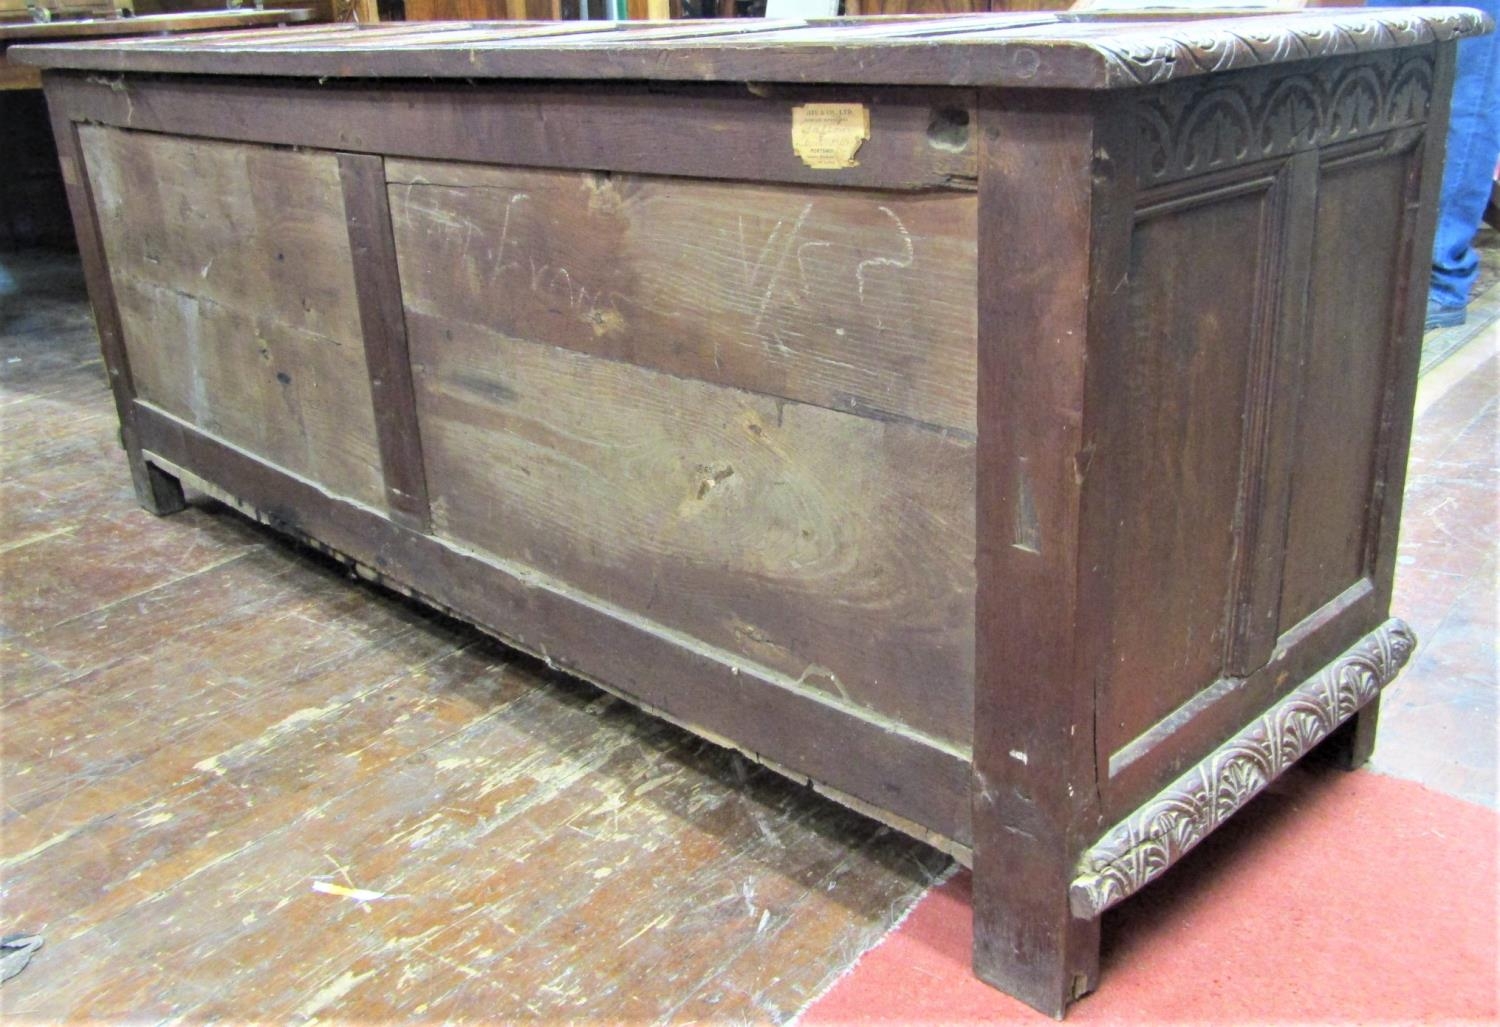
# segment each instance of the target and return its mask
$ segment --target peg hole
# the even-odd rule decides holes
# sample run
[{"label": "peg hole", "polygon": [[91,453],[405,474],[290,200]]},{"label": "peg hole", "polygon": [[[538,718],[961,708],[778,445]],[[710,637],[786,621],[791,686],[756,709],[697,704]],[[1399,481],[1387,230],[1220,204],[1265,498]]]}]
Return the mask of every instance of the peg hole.
[{"label": "peg hole", "polygon": [[928,141],[933,148],[949,152],[962,152],[968,147],[970,136],[970,115],[967,110],[958,108],[944,108],[934,111],[927,133]]}]

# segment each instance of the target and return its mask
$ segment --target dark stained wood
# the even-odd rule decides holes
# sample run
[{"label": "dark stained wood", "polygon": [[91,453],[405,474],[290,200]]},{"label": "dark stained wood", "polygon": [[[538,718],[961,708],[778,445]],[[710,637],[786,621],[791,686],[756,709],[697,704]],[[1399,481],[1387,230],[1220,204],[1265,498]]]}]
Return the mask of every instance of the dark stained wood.
[{"label": "dark stained wood", "polygon": [[[1388,150],[1410,144],[1415,150],[1405,162],[1405,179],[1400,188],[1401,224],[1395,243],[1395,266],[1389,281],[1390,335],[1372,337],[1388,344],[1381,400],[1379,439],[1373,461],[1374,484],[1366,516],[1364,566],[1372,605],[1378,610],[1389,609],[1394,579],[1398,531],[1407,475],[1407,453],[1411,443],[1414,404],[1421,352],[1431,249],[1438,215],[1437,206],[1423,197],[1442,176],[1445,135],[1433,132],[1414,140],[1400,139],[1383,154],[1386,160],[1401,158]],[[1379,697],[1361,709],[1327,744],[1335,761],[1351,771],[1364,765],[1374,753],[1380,714]],[[1434,97],[1429,116],[1432,124],[1446,124],[1450,104],[1455,54],[1445,47],[1435,54],[1433,82]]]},{"label": "dark stained wood", "polygon": [[[1116,774],[1198,713],[1194,705],[1227,697],[1271,660],[1275,643],[1295,427],[1317,179],[1315,154],[1301,154],[1275,165],[1255,165],[1147,194],[1137,214],[1128,306],[1118,346],[1101,356],[1092,408],[1100,412],[1088,446],[1089,461],[1100,467],[1099,554],[1090,560],[1105,582],[1132,582],[1124,592],[1110,587],[1103,627],[1114,638],[1112,656],[1097,672],[1109,698],[1101,724],[1101,756]],[[1189,236],[1244,239],[1190,265],[1176,264],[1158,248],[1190,247]],[[1153,728],[1171,713],[1175,725],[1159,735]],[[1134,449],[1141,431],[1152,432],[1152,444]]]},{"label": "dark stained wood", "polygon": [[[1384,389],[1381,440],[1374,459],[1377,488],[1372,498],[1374,523],[1367,529],[1367,562],[1379,609],[1390,608],[1407,469],[1430,274],[1430,256],[1439,213],[1428,192],[1442,179],[1446,134],[1428,132],[1416,140],[1401,198],[1404,206],[1398,262],[1391,288],[1391,352]],[[1447,124],[1455,69],[1455,49],[1444,47],[1434,53],[1433,98],[1429,116],[1431,125]]]},{"label": "dark stained wood", "polygon": [[[1143,103],[1147,145],[1140,153],[1142,177],[1163,183],[1145,187],[1138,200],[1140,225],[1230,206],[1260,192],[1266,202],[1258,231],[1239,233],[1255,243],[1238,248],[1243,268],[1220,271],[1220,287],[1205,286],[1194,309],[1210,311],[1245,284],[1253,288],[1253,307],[1210,335],[1214,357],[1238,336],[1244,360],[1226,365],[1244,374],[1244,388],[1217,395],[1200,386],[1166,412],[1150,403],[1139,404],[1153,416],[1182,416],[1200,402],[1205,423],[1226,431],[1241,423],[1237,482],[1230,488],[1231,463],[1222,460],[1219,502],[1235,516],[1206,516],[1185,538],[1201,546],[1206,535],[1228,530],[1234,541],[1227,558],[1191,560],[1153,587],[1135,586],[1161,570],[1151,559],[1127,575],[1107,571],[1120,560],[1141,559],[1130,545],[1106,544],[1084,564],[1102,572],[1096,613],[1114,610],[1082,633],[1091,638],[1155,640],[1135,648],[1135,670],[1127,670],[1108,646],[1100,649],[1095,672],[1102,688],[1100,765],[1109,767],[1103,802],[1109,819],[1119,819],[1206,755],[1220,740],[1307,676],[1308,661],[1332,660],[1340,651],[1335,641],[1375,629],[1388,609],[1370,580],[1308,565],[1332,558],[1304,523],[1287,516],[1297,497],[1297,469],[1312,452],[1331,452],[1326,438],[1310,450],[1302,444],[1303,416],[1319,421],[1323,435],[1335,430],[1325,408],[1379,405],[1382,385],[1340,375],[1327,351],[1326,331],[1313,327],[1306,311],[1323,305],[1325,324],[1368,324],[1401,288],[1388,278],[1383,298],[1345,286],[1359,258],[1351,249],[1331,264],[1319,245],[1337,247],[1340,234],[1316,214],[1324,178],[1352,165],[1400,158],[1422,139],[1401,96],[1407,86],[1434,74],[1431,55],[1403,59],[1359,58],[1257,92],[1257,72],[1205,84],[1179,83],[1185,107],[1173,107],[1173,87]],[[1150,532],[1180,515],[1160,498],[1175,489],[1153,478],[1177,473],[1186,451],[1165,440],[1140,452],[1161,459],[1158,472],[1127,471],[1104,493],[1086,536],[1108,541],[1132,522]],[[1256,144],[1237,158],[1193,134],[1193,103],[1203,110],[1236,108],[1260,125],[1243,138]],[[1339,94],[1320,121],[1304,121],[1295,138],[1284,134],[1259,96],[1312,94],[1325,87]],[[1139,361],[1120,362],[1113,347],[1090,365],[1101,372],[1091,410],[1108,411]],[[1195,633],[1160,631],[1162,623],[1182,620],[1150,612],[1190,585],[1201,589]],[[1372,428],[1361,456],[1341,461],[1337,474],[1371,480],[1361,467],[1388,459]],[[1369,541],[1358,518],[1375,515],[1370,505],[1358,501],[1326,516]],[[1313,512],[1339,477],[1303,476],[1301,502]],[[1166,352],[1192,338],[1190,330],[1153,329],[1143,337],[1152,351]],[[1352,117],[1349,97],[1379,84],[1394,98]],[[1283,584],[1318,582],[1298,612],[1282,603]],[[1382,213],[1388,227],[1380,245],[1404,250],[1408,229],[1392,230],[1395,215]],[[1115,472],[1090,439],[1088,461],[1108,482]],[[1364,137],[1312,149],[1358,122]],[[1198,670],[1183,674],[1182,653],[1197,643]],[[1130,339],[1124,321],[1101,328],[1103,338]],[[1118,290],[1129,295],[1150,277],[1136,274]],[[1137,310],[1165,310],[1161,302],[1130,301]],[[1421,335],[1414,325],[1401,337],[1406,347]],[[1182,547],[1175,543],[1157,555],[1167,561]],[[1181,265],[1167,276],[1196,273],[1194,265]],[[1120,419],[1106,438],[1118,445]],[[1334,243],[1319,242],[1319,232],[1334,232]],[[1404,179],[1407,188],[1419,188],[1415,174]],[[1364,345],[1363,360],[1381,348]],[[1248,160],[1257,149],[1267,161]]]},{"label": "dark stained wood", "polygon": [[[408,82],[397,88],[368,85],[355,94],[337,82],[298,87],[245,80],[184,82],[132,78],[116,83],[66,77],[54,84],[53,104],[66,104],[72,119],[179,135],[484,163],[764,181],[909,190],[973,185],[974,151],[952,127],[967,122],[973,106],[972,93],[923,90],[862,90],[792,87],[682,85],[600,91],[575,84],[466,85]],[[809,168],[791,149],[791,108],[804,102],[862,102],[870,106],[871,138],[859,149],[857,167],[829,170]]]},{"label": "dark stained wood", "polygon": [[[1255,270],[1262,263],[1272,177],[1261,172],[1245,190],[1144,217],[1135,230],[1130,271],[1130,319],[1127,335],[1103,358],[1097,427],[1090,432],[1090,457],[1113,514],[1099,558],[1107,561],[1105,579],[1122,584],[1111,603],[1114,662],[1104,673],[1100,728],[1110,752],[1117,751],[1222,674],[1240,509],[1241,453],[1246,444],[1245,396],[1266,390],[1250,377],[1257,326],[1257,292],[1266,279]],[[1170,256],[1190,247],[1194,238],[1237,239],[1240,245],[1217,247],[1188,264]]]},{"label": "dark stained wood", "polygon": [[1263,264],[1255,269],[1259,304],[1250,379],[1255,385],[1246,400],[1246,445],[1241,460],[1239,526],[1223,672],[1230,677],[1245,677],[1272,660],[1278,635],[1292,464],[1296,457],[1296,428],[1299,399],[1298,378],[1304,354],[1297,341],[1307,339],[1306,325],[1308,289],[1313,263],[1312,235],[1316,216],[1318,156],[1306,151],[1289,158],[1272,190],[1261,254]]},{"label": "dark stained wood", "polygon": [[268,8],[262,9],[187,11],[143,15],[127,18],[67,19],[42,22],[0,23],[0,48],[22,42],[35,43],[106,37],[152,36],[182,32],[198,32],[239,28],[260,28],[304,22],[311,18],[311,12],[302,8]]},{"label": "dark stained wood", "polygon": [[980,265],[1011,268],[981,291],[978,404],[975,686],[973,771],[974,969],[978,976],[1044,1012],[1060,1017],[1069,1002],[1093,989],[1098,975],[1098,922],[1073,919],[1065,897],[1074,859],[1097,820],[1093,681],[1078,674],[1079,549],[1086,355],[1090,327],[1087,283],[1096,253],[1096,203],[1117,202],[1110,166],[1096,163],[1095,113],[1077,100],[990,94],[981,99]]},{"label": "dark stained wood", "polygon": [[[213,48],[180,41],[125,41],[114,45],[20,50],[16,57],[43,67],[119,71],[331,77],[409,77],[645,80],[836,83],[902,83],[917,85],[1104,89],[1123,88],[1286,61],[1448,41],[1483,30],[1482,15],[1450,9],[1415,16],[1372,9],[1355,12],[1310,11],[1272,16],[1204,20],[1185,33],[1149,20],[1132,24],[1071,14],[1024,13],[984,15],[945,20],[916,17],[882,22],[761,20],[748,25],[621,23],[595,31],[544,29],[533,38],[511,36],[529,23],[504,23],[484,45],[464,36],[449,46],[442,41],[443,31],[469,32],[467,24],[427,23],[418,34],[406,26],[333,27],[297,38],[245,33],[233,45]],[[377,42],[384,32],[410,37],[402,47],[361,49],[359,41]]]},{"label": "dark stained wood", "polygon": [[[1378,153],[1325,168],[1320,180],[1315,263],[1329,279],[1312,300],[1309,346],[1300,407],[1280,623],[1284,632],[1370,572],[1371,536],[1378,514],[1375,453],[1385,418],[1385,386],[1394,352],[1393,297],[1397,280],[1407,268],[1400,225],[1406,214],[1405,198],[1412,153]],[[1364,462],[1348,460],[1349,451],[1367,454]]]},{"label": "dark stained wood", "polygon": [[396,249],[392,233],[383,158],[368,155],[340,154],[339,167],[360,318],[385,487],[385,498],[393,516],[409,527],[425,532],[430,524],[430,515],[419,427],[417,419]]},{"label": "dark stained wood", "polygon": [[[202,33],[233,28],[248,29],[282,26],[308,21],[317,12],[302,7],[222,10],[222,0],[211,0],[208,5],[219,9],[192,12],[179,7],[171,12],[147,11],[137,7],[137,16],[120,17],[113,0],[94,5],[106,8],[100,17],[78,17],[79,12],[69,12],[70,16],[43,22],[33,21],[24,0],[16,0],[20,5],[20,19],[12,20],[0,15],[0,91],[39,91],[41,84],[39,70],[11,60],[9,48],[22,44],[53,43],[189,33]],[[19,143],[13,138],[7,138],[7,144],[13,146]]]},{"label": "dark stained wood", "polygon": [[1373,755],[1378,728],[1381,701],[1379,696],[1367,704],[1326,740],[1323,746],[1328,757],[1341,769],[1352,771],[1363,767]]},{"label": "dark stained wood", "polygon": [[[82,122],[102,211],[109,306],[119,297],[134,381],[120,396],[138,467],[185,480],[394,587],[974,862],[977,973],[1054,1015],[1097,980],[1100,911],[1141,888],[1303,751],[1288,747],[1246,791],[1226,747],[1269,744],[1292,698],[1318,702],[1318,738],[1370,702],[1411,651],[1410,634],[1386,617],[1392,532],[1384,491],[1405,438],[1419,324],[1406,284],[1438,180],[1425,126],[1449,75],[1427,21],[1399,26],[1335,16],[1183,26],[1058,22],[1046,56],[1022,57],[1017,25],[957,20],[625,28],[424,26],[214,40],[131,50],[129,60],[236,55],[262,79],[91,82],[72,72],[49,78],[63,126]],[[863,75],[880,46],[904,40],[886,78],[927,82],[906,60],[994,57],[1061,74],[1051,56],[1116,60],[1090,87],[1144,86],[1108,94],[1038,89],[863,90],[723,85],[289,83],[286,62],[344,56],[339,75],[473,54],[471,74],[596,62],[607,79],[649,51],[663,77],[710,78],[793,45],[813,56],[832,39]],[[282,336],[288,379],[338,380],[312,411],[338,427],[286,418],[262,375],[202,374],[205,359]],[[793,106],[842,99],[850,125],[872,120],[855,168],[811,168],[791,148]],[[1175,848],[1151,836],[1155,795],[1202,781],[1229,796]],[[310,260],[289,280],[267,275],[282,238],[304,238]],[[1352,34],[1337,57],[1306,50],[1315,28]],[[614,919],[631,891],[603,885],[590,915]],[[261,959],[275,936],[253,928],[234,959]],[[1357,693],[1327,692],[1343,660],[1363,673]],[[429,504],[392,515],[384,488],[410,499],[422,482]],[[368,960],[341,964],[351,986],[382,971]],[[1384,194],[1394,207],[1366,216],[1354,199]],[[1210,52],[1221,73],[1179,76]],[[604,126],[662,122],[634,137]],[[695,146],[671,146],[679,119]],[[301,205],[257,201],[262,187]]]},{"label": "dark stained wood", "polygon": [[[925,15],[940,13],[952,14],[986,12],[992,10],[992,0],[845,0],[844,11],[851,16],[862,16],[914,14]],[[1066,10],[1068,6],[1067,0],[1051,0],[1051,2],[1033,9]],[[1020,8],[1007,8],[1013,11]]]}]

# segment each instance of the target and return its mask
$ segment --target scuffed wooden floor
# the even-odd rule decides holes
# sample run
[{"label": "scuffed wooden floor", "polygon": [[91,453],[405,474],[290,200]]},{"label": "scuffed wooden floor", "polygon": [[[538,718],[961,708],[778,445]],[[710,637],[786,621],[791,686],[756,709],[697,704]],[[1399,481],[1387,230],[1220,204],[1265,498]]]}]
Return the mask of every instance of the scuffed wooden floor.
[{"label": "scuffed wooden floor", "polygon": [[[26,971],[0,988],[0,1012],[49,1020],[138,1018],[510,1020],[785,1021],[879,937],[949,863],[937,853],[445,619],[350,578],[338,565],[284,541],[209,501],[162,521],[135,506],[76,266],[70,258],[0,255],[0,292],[6,268],[17,279],[0,309],[0,746],[0,933],[42,933],[47,942]],[[380,893],[363,901],[338,889]]]}]

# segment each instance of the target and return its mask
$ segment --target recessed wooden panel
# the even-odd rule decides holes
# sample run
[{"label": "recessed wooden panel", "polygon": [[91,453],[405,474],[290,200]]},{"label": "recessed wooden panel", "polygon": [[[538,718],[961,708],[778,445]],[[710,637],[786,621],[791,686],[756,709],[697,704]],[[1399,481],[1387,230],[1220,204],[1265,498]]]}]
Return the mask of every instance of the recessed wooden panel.
[{"label": "recessed wooden panel", "polygon": [[865,418],[678,377],[505,335],[412,310],[408,322],[434,531],[461,544],[525,565],[671,631],[783,675],[791,687],[814,690],[943,739],[967,742],[972,713],[974,503],[972,442],[913,425]]},{"label": "recessed wooden panel", "polygon": [[[1258,273],[1266,194],[1258,192],[1152,216],[1138,224],[1132,244],[1128,332],[1107,367],[1090,373],[1104,376],[1102,422],[1088,434],[1094,451],[1080,454],[1080,467],[1094,465],[1107,475],[1104,496],[1108,537],[1100,547],[1112,585],[1112,659],[1105,670],[1106,706],[1100,727],[1108,752],[1115,752],[1220,677],[1224,662],[1239,498],[1246,395],[1255,325]],[[1234,245],[1201,246],[1203,238],[1235,241]]]},{"label": "recessed wooden panel", "polygon": [[250,145],[194,141],[85,125],[80,131],[132,372],[139,396],[237,446],[320,483],[333,492],[383,508],[383,485],[336,157]]},{"label": "recessed wooden panel", "polygon": [[1326,171],[1319,185],[1314,264],[1318,271],[1311,287],[1309,336],[1305,353],[1279,624],[1284,632],[1337,597],[1367,573],[1367,543],[1373,513],[1375,458],[1392,336],[1392,297],[1403,255],[1399,252],[1409,154],[1352,163]]},{"label": "recessed wooden panel", "polygon": [[902,193],[799,188],[647,177],[392,160],[386,168],[403,288],[409,310],[500,333],[834,409],[903,418],[973,432],[977,319],[975,197],[963,192]]}]

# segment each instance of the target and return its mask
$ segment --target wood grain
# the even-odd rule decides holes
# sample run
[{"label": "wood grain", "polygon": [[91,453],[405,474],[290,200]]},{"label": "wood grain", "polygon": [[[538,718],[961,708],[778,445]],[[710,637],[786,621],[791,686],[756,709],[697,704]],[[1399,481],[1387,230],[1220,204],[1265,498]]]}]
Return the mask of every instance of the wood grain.
[{"label": "wood grain", "polygon": [[409,328],[435,533],[541,572],[593,596],[792,679],[951,742],[967,744],[972,674],[973,444],[925,428],[858,417],[689,380],[501,335],[438,317],[411,314]]},{"label": "wood grain", "polygon": [[360,319],[387,501],[393,517],[418,530],[426,531],[429,521],[429,509],[414,396],[397,260],[392,232],[383,159],[374,155],[342,154],[338,156]]},{"label": "wood grain", "polygon": [[[51,104],[74,120],[190,136],[446,160],[710,178],[910,190],[973,186],[974,152],[958,128],[972,110],[973,92],[948,89],[879,89],[808,85],[755,84],[753,94],[742,84],[659,83],[598,89],[572,82],[461,83],[413,80],[394,87],[365,82],[353,96],[345,84],[253,80],[193,80],[131,78],[109,85],[93,78],[53,77]],[[806,102],[864,103],[870,108],[871,138],[860,148],[854,168],[810,169],[793,151],[790,138],[791,108]],[[550,29],[565,33],[588,22]]]},{"label": "wood grain", "polygon": [[1102,153],[1129,154],[1120,136],[1129,126],[1114,110],[1099,114],[1078,97],[1014,98],[998,91],[981,99],[980,252],[982,266],[1007,268],[982,294],[978,405],[975,686],[973,770],[974,968],[976,975],[1048,1014],[1060,1017],[1070,1001],[1092,990],[1098,978],[1099,922],[1072,918],[1065,897],[1075,856],[1097,833],[1098,772],[1094,755],[1096,692],[1085,654],[1105,641],[1083,629],[1091,604],[1079,551],[1085,486],[1091,483],[1084,454],[1085,394],[1091,340],[1100,337],[1090,297],[1120,295],[1113,287],[1123,275],[1122,254],[1108,246],[1133,183],[1129,163],[1108,163]]},{"label": "wood grain", "polygon": [[[1263,191],[1151,218],[1138,226],[1131,248],[1130,330],[1107,355],[1109,383],[1089,459],[1097,462],[1104,502],[1115,511],[1100,551],[1109,562],[1105,577],[1119,584],[1112,627],[1114,658],[1105,674],[1106,707],[1099,724],[1110,752],[1120,749],[1167,713],[1218,678],[1223,667],[1235,550],[1245,403],[1256,314],[1258,264],[1266,207]],[[1191,262],[1178,259],[1192,238],[1240,239],[1242,245],[1197,252]]]},{"label": "wood grain", "polygon": [[[134,468],[147,474],[146,506],[162,511],[184,480],[326,553],[671,719],[959,851],[973,843],[978,974],[1053,1015],[1096,983],[1099,918],[1067,904],[1078,856],[1167,776],[1177,777],[1384,614],[1382,574],[1394,541],[1383,490],[1398,456],[1414,350],[1378,346],[1346,383],[1350,340],[1315,355],[1321,303],[1342,303],[1340,268],[1362,256],[1316,243],[1351,220],[1367,173],[1397,211],[1368,230],[1390,296],[1358,295],[1377,334],[1416,317],[1401,280],[1436,180],[1417,174],[1431,52],[1371,58],[1341,52],[1313,77],[1273,65],[1349,23],[1319,15],[1249,38],[1204,27],[1201,39],[1072,22],[1031,84],[1150,85],[1209,55],[1223,75],[1157,92],[993,90],[979,96],[976,200],[927,151],[974,152],[956,117],[969,101],[898,104],[908,131],[832,194],[753,150],[784,135],[785,91],[740,87],[420,86],[276,82],[327,39],[355,70],[441,69],[463,52],[480,76],[504,50],[504,75],[605,62],[606,79],[650,51],[655,75],[713,76],[798,46],[804,75],[830,49],[924,40],[917,62],[957,59],[950,44],[1017,27],[879,23],[578,30],[409,27],[347,46],[316,34],[134,49],[129,58],[254,56],[265,87],[224,79],[193,102],[196,79],[144,91],[59,80],[60,118],[162,130],[344,148],[340,196],[311,206],[310,225],[349,221],[337,298],[285,312],[286,351],[356,321],[367,358],[344,377],[381,392],[407,341],[413,401],[376,431],[386,476],[426,482],[432,525],[357,501],[310,457],[300,473],[248,424],[228,434],[192,390],[227,391],[235,375],[201,372],[193,329],[213,263],[188,222],[185,266],[94,257],[95,281]],[[316,967],[274,1016],[311,1016],[384,972],[361,1013],[383,1018],[392,979],[380,953],[331,953],[250,922],[226,951],[202,946],[210,901],[190,895],[140,914],[164,924],[166,958],[229,969],[285,950]],[[458,781],[454,798],[470,808],[503,791],[520,819],[552,799],[547,776],[505,743],[482,781]],[[193,344],[185,384],[161,346],[131,382],[111,315],[136,329],[168,295],[194,304],[155,320]],[[47,682],[24,700],[40,733],[22,740],[31,754],[80,714],[54,675],[66,656],[26,643],[13,656]],[[358,800],[337,793],[300,836],[318,843],[425,835],[425,820],[358,818]],[[330,746],[381,719],[363,704],[371,686],[331,671],[332,699],[285,715],[317,722]],[[270,178],[328,193],[330,155],[181,140],[184,154],[269,154]],[[442,922],[444,947],[532,979],[549,963],[528,946]],[[635,882],[598,876],[577,905],[589,919],[620,920],[644,881],[670,895],[669,857]],[[68,738],[60,763],[17,791],[26,812],[48,807],[97,748]],[[258,866],[219,872],[220,842],[207,838],[181,871],[242,894],[271,888]],[[629,130],[692,95],[721,105],[682,116],[704,148],[666,150],[669,129]],[[628,777],[629,755],[569,729],[557,745]],[[27,858],[63,843],[90,813],[87,803],[28,835]],[[646,964],[687,988],[706,980],[687,953],[659,947]],[[618,971],[547,977],[582,1010]],[[1357,22],[1413,46],[1463,24]],[[923,240],[952,240],[925,268],[954,268],[952,282],[911,286]],[[324,140],[279,119],[306,101],[302,114],[350,112]],[[216,203],[200,189],[167,215],[147,199],[142,232]],[[1305,446],[1300,434],[1354,423],[1352,453]],[[94,669],[111,694],[152,696],[123,664]],[[371,862],[418,892],[453,886],[443,875],[404,877],[392,851]],[[147,762],[144,730],[118,705],[126,761]],[[1277,559],[1315,543],[1333,557],[1287,576]],[[151,974],[129,974],[112,993],[138,1006],[149,1000]],[[454,976],[430,966],[430,1009],[449,1010]],[[394,804],[427,776],[382,773]],[[627,115],[607,138],[578,137],[577,112],[593,125]],[[544,914],[532,937],[561,944],[573,931]],[[235,751],[194,762],[205,775],[229,776]],[[435,925],[393,909],[405,937],[424,938]],[[715,929],[700,911],[682,922],[687,944]],[[525,168],[434,165],[430,158],[503,161]],[[175,382],[177,409],[147,395],[155,381]],[[227,315],[206,326],[218,339],[247,333]],[[273,410],[254,389],[226,405]],[[231,201],[228,220],[274,217]],[[522,894],[554,902],[551,876]],[[1310,330],[1299,306],[1305,278],[1315,311]],[[613,992],[616,1006],[645,1014],[629,992]],[[402,748],[382,735],[371,762]],[[1297,406],[1330,408],[1311,426]],[[194,1008],[224,1016],[213,995]]]},{"label": "wood grain", "polygon": [[[1281,630],[1286,632],[1373,570],[1367,544],[1377,520],[1375,448],[1381,431],[1386,376],[1393,356],[1392,287],[1405,268],[1399,228],[1412,155],[1405,154],[1326,170],[1320,182],[1314,262],[1322,274],[1311,298],[1310,327],[1300,406],[1280,618]],[[1349,453],[1369,454],[1365,460],[1349,460]]]},{"label": "wood grain", "polygon": [[405,304],[412,312],[475,328],[833,409],[897,418],[973,432],[976,319],[975,197],[961,192],[910,194],[780,188],[760,185],[393,161],[386,172]]},{"label": "wood grain", "polygon": [[[344,569],[211,503],[163,520],[136,509],[83,300],[75,294],[61,329],[45,333],[57,363],[12,381],[25,345],[0,325],[0,431],[0,483],[7,485],[0,551],[35,554],[0,569],[0,715],[6,751],[0,779],[8,805],[0,838],[7,916],[46,933],[44,954],[4,987],[6,1013],[46,1021],[127,1016],[288,1020],[304,1009],[331,1018],[573,1020],[621,1014],[647,1022],[729,1010],[749,1021],[781,1020],[807,1003],[921,893],[946,862],[933,851],[745,761],[374,587],[350,582]],[[16,586],[47,566],[59,582],[42,617]],[[394,896],[371,904],[313,891],[313,883],[353,881]],[[131,567],[96,590],[100,567],[133,550]],[[40,517],[51,521],[50,543],[27,532]]]},{"label": "wood grain", "polygon": [[137,396],[296,473],[315,478],[338,493],[383,508],[384,490],[337,163],[331,155],[287,152],[266,147],[188,141],[86,126],[79,131],[100,212],[100,222]]},{"label": "wood grain", "polygon": [[968,755],[961,747],[946,745],[774,671],[702,645],[683,645],[683,638],[630,611],[604,604],[528,567],[484,557],[462,547],[407,529],[374,511],[337,498],[143,404],[135,409],[150,459],[174,472],[195,467],[200,484],[230,495],[212,482],[233,482],[236,505],[268,524],[353,561],[359,575],[443,605],[517,646],[571,672],[597,680],[653,712],[781,768],[786,773],[886,817],[908,830],[960,852],[970,836],[967,797]]},{"label": "wood grain", "polygon": [[170,40],[81,46],[62,51],[24,48],[19,58],[47,68],[227,75],[277,75],[312,78],[491,78],[903,84],[1038,89],[1131,89],[1181,78],[1368,51],[1451,42],[1486,31],[1483,14],[1456,8],[1433,8],[1421,13],[1376,10],[1303,12],[1257,17],[1121,21],[1046,12],[989,14],[960,18],[897,18],[886,21],[777,19],[727,25],[624,23],[585,29],[500,23],[476,40],[469,25],[390,26],[386,31],[399,45],[381,48],[381,33],[330,28],[320,34],[246,32],[231,46]]},{"label": "wood grain", "polygon": [[132,482],[142,507],[161,516],[183,510],[185,499],[180,488],[142,460],[134,420],[134,403],[137,392],[127,357],[120,312],[104,249],[100,204],[89,175],[78,124],[49,106],[62,171],[99,339],[101,353],[119,421],[119,439],[128,456]]}]

